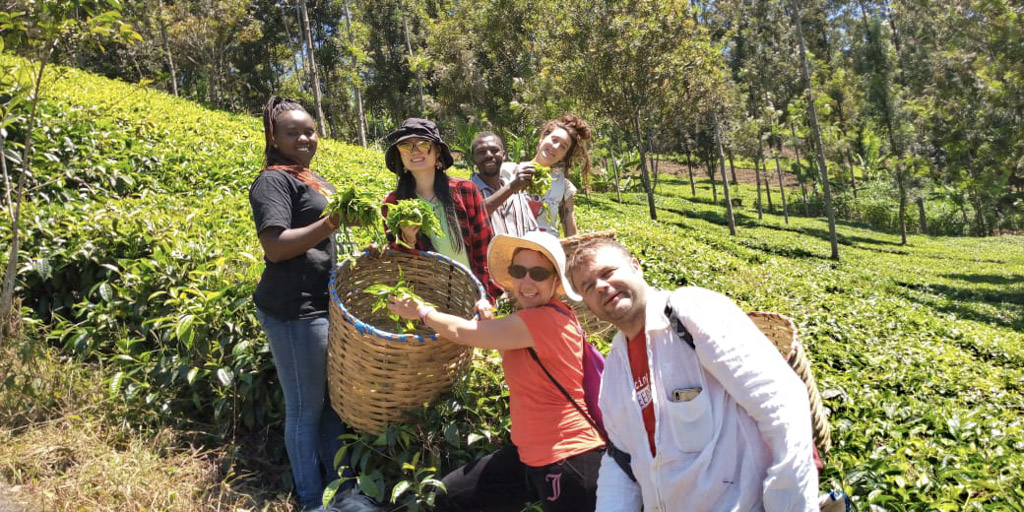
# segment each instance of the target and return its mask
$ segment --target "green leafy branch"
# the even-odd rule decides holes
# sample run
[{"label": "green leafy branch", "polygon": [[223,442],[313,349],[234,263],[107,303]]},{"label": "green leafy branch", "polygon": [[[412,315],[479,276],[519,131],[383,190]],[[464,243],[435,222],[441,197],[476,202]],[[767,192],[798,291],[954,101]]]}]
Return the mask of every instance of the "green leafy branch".
[{"label": "green leafy branch", "polygon": [[[328,204],[325,206],[322,217],[337,216],[342,226],[353,226],[362,228],[373,242],[381,246],[385,245],[385,237],[381,228],[383,218],[380,211],[379,203],[369,191],[359,191],[353,186],[340,193],[336,193],[328,196]],[[348,229],[343,229],[346,240],[349,244],[353,243]]]},{"label": "green leafy branch", "polygon": [[[376,312],[387,307],[390,298],[394,297],[399,300],[411,299],[418,305],[427,304],[420,296],[416,294],[410,285],[403,279],[402,279],[392,286],[384,284],[377,284],[369,286],[363,292],[377,297],[371,312]],[[404,319],[393,312],[389,312],[388,317],[392,320],[396,322],[399,333],[406,333],[415,329],[413,321]]]},{"label": "green leafy branch", "polygon": [[402,229],[413,227],[418,227],[421,233],[428,237],[444,238],[444,234],[439,221],[430,203],[418,198],[414,199],[401,200],[390,206],[387,218],[387,226],[390,231],[395,234],[399,244],[408,248],[412,248],[401,238]]}]

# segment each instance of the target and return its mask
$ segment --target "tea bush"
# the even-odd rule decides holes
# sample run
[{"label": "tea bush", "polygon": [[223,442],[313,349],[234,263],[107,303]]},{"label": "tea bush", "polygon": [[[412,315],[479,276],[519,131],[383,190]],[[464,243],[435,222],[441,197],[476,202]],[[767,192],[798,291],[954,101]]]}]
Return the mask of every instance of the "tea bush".
[{"label": "tea bush", "polygon": [[[828,231],[822,219],[794,216],[785,224],[778,203],[758,221],[753,187],[736,186],[738,235],[729,237],[722,205],[713,203],[707,179],[698,181],[698,195],[692,198],[688,180],[662,175],[657,193],[658,221],[648,219],[645,195],[626,191],[620,205],[612,192],[577,199],[577,216],[584,231],[614,228],[641,260],[648,280],[659,287],[698,285],[724,292],[748,310],[776,310],[796,319],[831,416],[833,440],[821,488],[842,488],[862,506],[891,510],[1024,509],[1024,481],[1024,241],[1019,237],[975,239],[913,236],[905,247],[894,232],[845,221],[838,224],[841,261],[829,261]],[[42,113],[46,128],[36,132],[38,149],[21,233],[24,243],[17,290],[47,340],[103,376],[105,392],[122,400],[129,423],[148,430],[170,425],[207,432],[209,443],[226,442],[233,434],[279,428],[284,409],[268,351],[249,299],[263,266],[247,200],[247,188],[261,166],[262,135],[259,119],[207,110],[166,95],[72,70],[61,70],[61,77],[46,86]],[[453,393],[380,436],[351,434],[349,446],[364,492],[416,508],[429,501],[429,478],[508,442],[508,394],[495,353],[481,351]],[[333,183],[359,186],[382,196],[394,183],[380,153],[323,140],[313,166]],[[2,56],[0,66],[25,65],[24,61]]]}]

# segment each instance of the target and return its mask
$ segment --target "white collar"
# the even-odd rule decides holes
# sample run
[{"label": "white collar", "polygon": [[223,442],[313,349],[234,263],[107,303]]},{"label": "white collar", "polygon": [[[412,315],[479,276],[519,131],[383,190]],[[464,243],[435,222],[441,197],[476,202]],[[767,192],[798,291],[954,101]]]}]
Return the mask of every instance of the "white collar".
[{"label": "white collar", "polygon": [[[667,305],[671,292],[667,290],[658,289],[647,285],[646,290],[646,296],[645,319],[644,332],[649,332],[666,329],[670,327],[669,321],[665,314],[665,306]],[[613,340],[613,345],[618,344],[624,344],[628,342],[623,331],[618,330],[616,337]]]}]

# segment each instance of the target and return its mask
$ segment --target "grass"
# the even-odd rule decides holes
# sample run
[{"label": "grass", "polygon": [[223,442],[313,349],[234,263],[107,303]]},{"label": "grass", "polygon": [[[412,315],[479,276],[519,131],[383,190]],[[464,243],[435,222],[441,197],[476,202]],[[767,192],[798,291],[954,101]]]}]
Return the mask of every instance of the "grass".
[{"label": "grass", "polygon": [[96,388],[102,372],[61,356],[36,341],[37,332],[6,341],[0,349],[0,374],[9,376],[0,391],[0,479],[14,487],[0,490],[0,497],[27,510],[149,510],[180,511],[257,510],[270,512],[291,510],[289,496],[276,485],[267,485],[269,474],[239,473],[232,460],[242,454],[238,446],[197,447],[197,433],[166,428],[144,432],[125,422],[124,404]]},{"label": "grass", "polygon": [[[26,336],[0,348],[0,479],[17,486],[31,507],[45,509],[286,510],[289,481],[280,440],[280,396],[249,298],[261,265],[244,192],[259,166],[260,125],[252,118],[210,111],[145,89],[69,70],[46,91],[49,132],[40,135],[39,146],[55,155],[55,162],[39,161],[39,181],[58,180],[40,189],[26,207],[25,250],[19,284],[26,299]],[[833,440],[821,489],[842,488],[865,510],[1024,510],[1024,237],[956,238],[912,235],[904,246],[896,233],[864,224],[838,222],[840,261],[829,260],[828,228],[823,219],[791,215],[788,225],[776,209],[758,220],[753,186],[736,186],[738,235],[729,236],[723,206],[712,201],[709,181],[701,178],[694,198],[687,179],[663,175],[657,192],[658,220],[648,219],[645,196],[628,191],[619,205],[610,193],[577,200],[577,216],[583,231],[613,228],[642,261],[648,280],[664,288],[695,284],[721,291],[749,310],[774,310],[794,317],[814,363],[814,373],[832,416]],[[424,412],[422,426],[402,430],[400,442],[451,455],[429,462],[442,471],[507,436],[507,414],[496,364],[478,359],[456,403],[446,402]],[[335,183],[356,185],[382,195],[392,182],[380,153],[323,140],[314,166]],[[393,460],[379,458],[375,467],[388,478],[402,471]],[[368,458],[391,439],[366,439]],[[459,414],[472,419],[456,424],[448,421]]]}]

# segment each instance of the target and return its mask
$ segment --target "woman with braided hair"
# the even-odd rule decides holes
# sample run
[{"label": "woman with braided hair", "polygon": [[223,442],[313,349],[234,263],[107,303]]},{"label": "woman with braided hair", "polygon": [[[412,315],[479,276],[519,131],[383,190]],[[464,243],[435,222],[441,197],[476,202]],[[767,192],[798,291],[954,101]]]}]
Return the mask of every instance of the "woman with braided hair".
[{"label": "woman with braided hair", "polygon": [[[249,195],[258,236],[265,255],[265,268],[253,297],[259,320],[267,336],[285,399],[285,444],[302,510],[319,510],[325,485],[338,476],[333,464],[335,455],[342,445],[338,438],[347,429],[331,407],[327,396],[326,369],[328,330],[328,280],[335,257],[334,232],[338,227],[338,218],[321,217],[329,195],[335,188],[308,167],[317,150],[318,139],[313,119],[297,101],[272,95],[266,105],[263,116],[266,143],[264,168],[250,186]],[[341,501],[334,510],[361,511],[375,509],[362,495]]]},{"label": "woman with braided hair", "polygon": [[590,163],[588,147],[592,134],[589,126],[584,120],[573,114],[565,114],[558,118],[548,121],[542,128],[536,154],[531,162],[522,162],[521,167],[532,167],[536,165],[551,167],[551,187],[542,197],[531,197],[530,203],[540,229],[557,237],[561,228],[565,237],[573,236],[578,233],[574,213],[574,196],[578,190],[567,177],[574,165],[579,164],[584,185],[589,181]]}]

